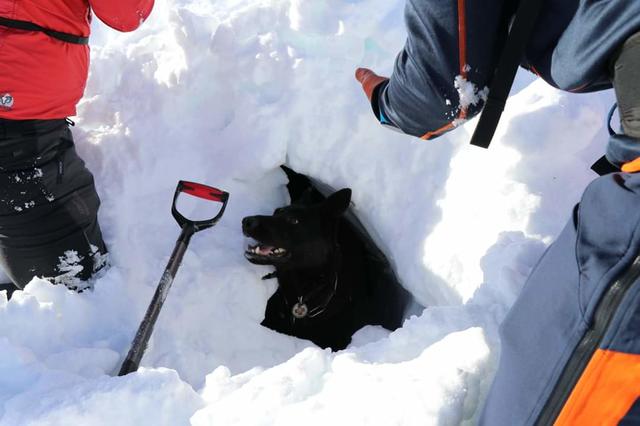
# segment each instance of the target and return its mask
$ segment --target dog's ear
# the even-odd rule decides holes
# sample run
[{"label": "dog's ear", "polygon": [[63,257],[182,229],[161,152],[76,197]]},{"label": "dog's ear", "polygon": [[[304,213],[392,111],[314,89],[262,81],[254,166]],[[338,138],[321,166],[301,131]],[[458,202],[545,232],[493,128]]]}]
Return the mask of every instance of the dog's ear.
[{"label": "dog's ear", "polygon": [[350,188],[344,188],[332,194],[325,200],[324,205],[324,209],[332,215],[336,217],[342,215],[346,211],[349,206],[352,192]]}]

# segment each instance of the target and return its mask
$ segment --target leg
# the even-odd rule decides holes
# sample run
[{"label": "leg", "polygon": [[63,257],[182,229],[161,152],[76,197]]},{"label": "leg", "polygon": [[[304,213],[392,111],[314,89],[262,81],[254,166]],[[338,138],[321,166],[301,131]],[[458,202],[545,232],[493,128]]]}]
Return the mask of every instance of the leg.
[{"label": "leg", "polygon": [[105,265],[106,249],[97,220],[99,201],[93,181],[93,177],[75,151],[71,134],[65,123],[35,121],[26,127],[9,124],[4,138],[0,138],[0,162],[2,166],[0,173],[0,264],[16,285],[22,288],[35,276],[43,277],[56,284],[64,284],[72,290],[82,290],[88,286],[84,282]]},{"label": "leg", "polygon": [[622,127],[626,135],[640,139],[640,33],[636,33],[626,41],[612,62],[613,82],[614,87],[618,104]]}]

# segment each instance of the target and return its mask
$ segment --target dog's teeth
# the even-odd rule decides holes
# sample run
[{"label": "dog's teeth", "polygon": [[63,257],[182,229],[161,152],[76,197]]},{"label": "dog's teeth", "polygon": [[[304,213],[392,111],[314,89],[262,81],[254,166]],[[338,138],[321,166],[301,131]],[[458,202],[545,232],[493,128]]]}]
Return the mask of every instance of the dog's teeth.
[{"label": "dog's teeth", "polygon": [[263,246],[259,245],[253,246],[249,245],[247,252],[250,253],[262,256],[275,255],[282,255],[286,253],[286,250],[282,248],[276,248],[269,246]]}]

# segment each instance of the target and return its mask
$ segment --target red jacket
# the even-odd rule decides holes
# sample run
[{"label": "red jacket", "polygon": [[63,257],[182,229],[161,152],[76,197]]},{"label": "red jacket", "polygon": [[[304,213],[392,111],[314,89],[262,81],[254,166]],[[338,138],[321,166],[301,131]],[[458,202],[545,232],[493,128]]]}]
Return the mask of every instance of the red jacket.
[{"label": "red jacket", "polygon": [[[12,29],[0,26],[0,118],[11,119],[57,119],[75,115],[77,103],[83,94],[88,74],[89,46],[62,42],[41,32]],[[0,17],[31,22],[45,28],[78,36],[88,37],[90,33],[91,9],[106,24],[119,31],[133,31],[148,17],[154,4],[153,0],[0,0]]]}]

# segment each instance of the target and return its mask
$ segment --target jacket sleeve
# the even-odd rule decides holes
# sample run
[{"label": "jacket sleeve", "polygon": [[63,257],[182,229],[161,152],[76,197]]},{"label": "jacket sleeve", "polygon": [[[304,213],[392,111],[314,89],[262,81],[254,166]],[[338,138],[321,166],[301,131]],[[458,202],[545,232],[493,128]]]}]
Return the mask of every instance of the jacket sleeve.
[{"label": "jacket sleeve", "polygon": [[407,0],[405,14],[408,36],[404,47],[396,59],[394,70],[388,82],[379,86],[372,100],[372,107],[380,122],[397,128],[405,133],[425,139],[434,138],[452,129],[480,111],[487,93],[489,84],[506,31],[503,17],[502,0],[484,0],[479,2],[467,0]]},{"label": "jacket sleeve", "polygon": [[150,14],[154,4],[154,0],[89,0],[90,5],[96,16],[107,25],[121,32],[129,32],[136,29],[147,19]]}]

